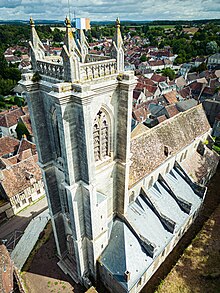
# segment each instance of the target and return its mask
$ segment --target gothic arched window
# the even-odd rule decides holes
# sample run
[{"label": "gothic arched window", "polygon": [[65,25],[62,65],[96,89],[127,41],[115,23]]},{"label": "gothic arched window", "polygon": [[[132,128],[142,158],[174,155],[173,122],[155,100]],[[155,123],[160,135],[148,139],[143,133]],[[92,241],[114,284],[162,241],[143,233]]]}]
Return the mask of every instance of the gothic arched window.
[{"label": "gothic arched window", "polygon": [[57,119],[56,110],[54,110],[52,116],[52,122],[53,132],[55,147],[57,157],[60,157],[61,155],[61,148],[60,141],[59,130],[58,123]]},{"label": "gothic arched window", "polygon": [[94,155],[95,161],[99,161],[105,159],[105,157],[109,156],[109,126],[108,121],[106,115],[103,111],[100,110],[97,115],[94,122],[93,129],[94,152]]}]

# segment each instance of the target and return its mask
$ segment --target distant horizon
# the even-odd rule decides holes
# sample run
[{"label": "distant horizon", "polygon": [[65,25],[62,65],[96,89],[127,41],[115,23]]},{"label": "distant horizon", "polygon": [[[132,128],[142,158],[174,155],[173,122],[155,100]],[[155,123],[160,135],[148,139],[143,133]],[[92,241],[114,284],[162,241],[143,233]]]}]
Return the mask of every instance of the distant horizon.
[{"label": "distant horizon", "polygon": [[[207,22],[214,21],[220,21],[220,18],[205,18],[203,19],[161,19],[144,20],[126,19],[120,19],[121,22],[141,22],[139,23],[148,22],[196,22],[209,21]],[[65,18],[64,16],[64,19],[43,19],[45,18],[39,19],[32,19],[36,22],[57,22],[61,23],[64,22]],[[22,22],[29,23],[29,18],[27,19],[20,19],[8,20],[0,19],[0,22],[4,22],[5,23],[10,22],[8,23],[15,22]],[[99,22],[104,23],[111,22],[115,22],[115,19],[107,20],[96,20],[90,19],[91,22]],[[74,22],[75,18],[71,18],[71,21]]]}]

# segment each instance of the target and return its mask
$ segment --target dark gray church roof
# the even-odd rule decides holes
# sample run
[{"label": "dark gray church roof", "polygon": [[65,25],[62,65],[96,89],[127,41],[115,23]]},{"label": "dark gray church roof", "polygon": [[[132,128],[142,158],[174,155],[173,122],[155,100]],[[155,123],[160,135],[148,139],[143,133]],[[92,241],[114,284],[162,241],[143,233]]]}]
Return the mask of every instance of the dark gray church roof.
[{"label": "dark gray church roof", "polygon": [[[176,162],[173,169],[164,176],[159,176],[158,180],[148,189],[143,186],[139,196],[130,204],[123,220],[116,219],[113,224],[110,240],[108,245],[102,254],[99,261],[118,282],[129,291],[140,279],[145,272],[150,266],[158,255],[164,251],[166,247],[182,228],[186,223],[189,217],[194,211],[198,209],[202,202],[205,193],[205,189],[193,183],[183,169]],[[126,281],[124,274],[127,271],[130,275],[130,280]]]}]

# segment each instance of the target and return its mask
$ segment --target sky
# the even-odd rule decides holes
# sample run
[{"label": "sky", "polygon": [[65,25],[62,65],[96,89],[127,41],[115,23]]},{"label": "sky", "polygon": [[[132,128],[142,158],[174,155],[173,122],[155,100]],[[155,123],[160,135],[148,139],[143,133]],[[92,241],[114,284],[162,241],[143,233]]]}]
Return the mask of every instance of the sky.
[{"label": "sky", "polygon": [[69,14],[68,1],[70,4],[70,11],[72,18],[74,15],[74,9],[76,12],[76,17],[87,17],[94,21],[114,20],[118,17],[122,20],[178,20],[205,19],[220,18],[220,0],[140,0],[139,2],[136,0],[74,0],[0,0],[0,20],[28,20],[31,15],[34,19],[55,20],[62,20]]}]

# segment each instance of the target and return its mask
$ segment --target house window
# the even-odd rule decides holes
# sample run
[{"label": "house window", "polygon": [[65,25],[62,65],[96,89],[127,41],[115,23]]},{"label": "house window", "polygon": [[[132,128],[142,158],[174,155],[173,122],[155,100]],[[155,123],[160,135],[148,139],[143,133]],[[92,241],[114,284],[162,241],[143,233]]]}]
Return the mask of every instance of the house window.
[{"label": "house window", "polygon": [[26,203],[26,199],[23,199],[22,201],[22,205],[25,205]]},{"label": "house window", "polygon": [[94,155],[95,161],[99,161],[104,159],[108,156],[110,151],[109,148],[109,124],[106,115],[103,111],[100,110],[97,115],[94,122],[93,129],[93,133],[94,151]]},{"label": "house window", "polygon": [[187,153],[188,152],[187,149],[184,155],[184,159],[186,159]]},{"label": "house window", "polygon": [[37,190],[37,194],[40,194],[42,192],[39,190]]},{"label": "house window", "polygon": [[32,197],[31,197],[28,199],[30,205],[31,202],[32,204]]}]

